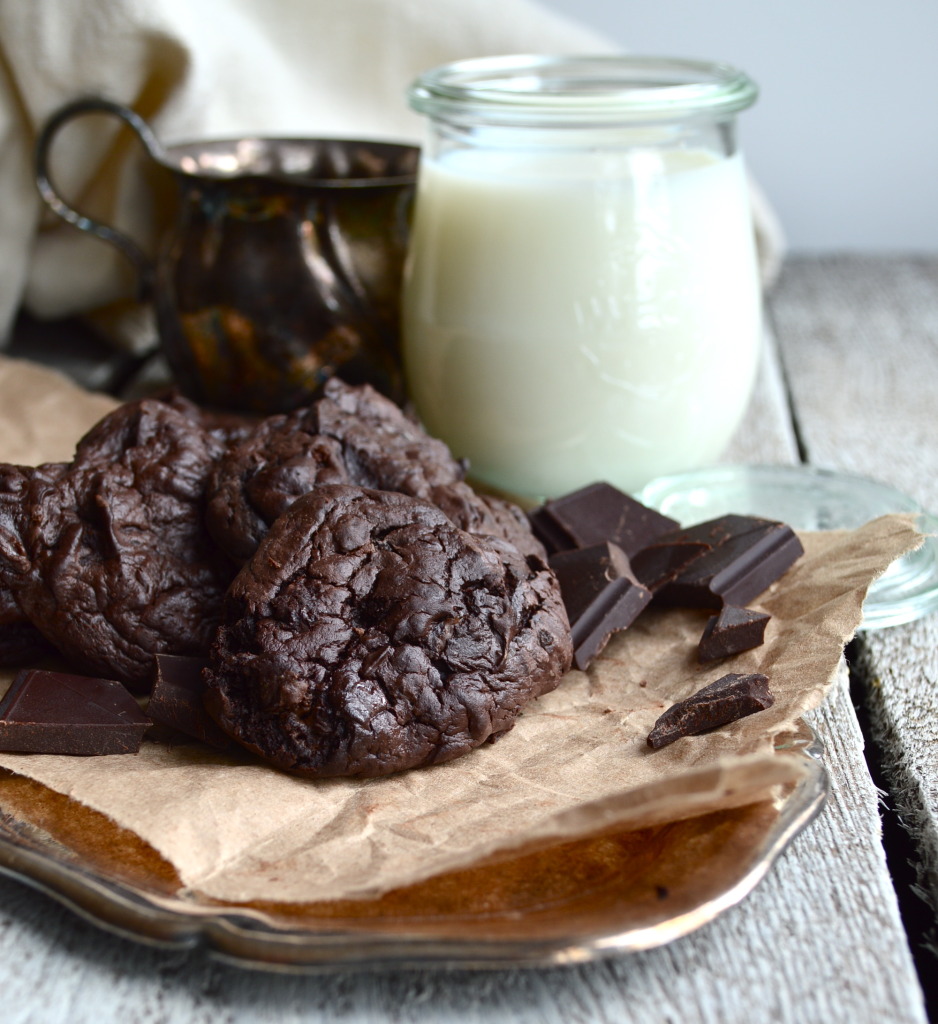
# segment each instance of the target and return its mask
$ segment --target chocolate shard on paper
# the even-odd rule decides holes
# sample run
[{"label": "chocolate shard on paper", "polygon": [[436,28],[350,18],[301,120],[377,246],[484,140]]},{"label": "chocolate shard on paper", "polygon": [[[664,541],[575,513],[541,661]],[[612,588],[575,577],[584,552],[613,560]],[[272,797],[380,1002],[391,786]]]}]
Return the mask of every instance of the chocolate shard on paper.
[{"label": "chocolate shard on paper", "polygon": [[529,514],[533,531],[550,552],[589,547],[607,541],[615,543],[629,556],[652,543],[661,535],[675,529],[679,525],[676,521],[645,506],[608,483],[600,482],[548,501]]},{"label": "chocolate shard on paper", "polygon": [[723,726],[747,716],[769,708],[774,704],[774,698],[769,690],[767,677],[759,673],[747,674],[729,673],[667,709],[657,720],[647,739],[648,746],[659,749],[683,737],[695,735]]},{"label": "chocolate shard on paper", "polygon": [[528,519],[533,533],[549,554],[573,549],[577,546],[569,534],[551,515],[546,505],[542,505],[528,512]]},{"label": "chocolate shard on paper", "polygon": [[635,553],[631,558],[632,567],[638,579],[656,593],[666,584],[675,580],[688,565],[702,555],[718,548],[728,541],[735,541],[740,537],[768,527],[782,525],[774,521],[744,515],[728,514],[685,528],[679,528],[662,535],[652,544]]},{"label": "chocolate shard on paper", "polygon": [[713,548],[717,548],[726,542],[757,530],[763,530],[767,527],[783,525],[778,521],[753,516],[729,513],[685,528],[677,529],[658,538],[658,543],[704,543]]},{"label": "chocolate shard on paper", "polygon": [[570,620],[574,651],[574,665],[583,671],[603,649],[614,633],[628,627],[651,600],[651,592],[634,577],[625,554],[615,543],[604,542],[585,548],[559,552],[549,558],[549,565],[558,577],[562,597]]},{"label": "chocolate shard on paper", "polygon": [[673,579],[657,590],[656,601],[671,606],[720,609],[726,604],[741,606],[746,605],[770,586],[803,554],[803,547],[791,528],[784,524],[768,522],[764,525],[724,540],[719,546],[695,559]]},{"label": "chocolate shard on paper", "polygon": [[130,692],[120,682],[42,670],[24,670],[17,675],[0,704],[0,749],[6,752],[59,754],[84,756],[137,753],[144,734],[151,725],[150,719],[143,714]]},{"label": "chocolate shard on paper", "polygon": [[638,580],[654,593],[673,580],[694,560],[712,549],[711,545],[701,541],[674,541],[662,543],[655,543],[636,553],[630,560],[633,572]]},{"label": "chocolate shard on paper", "polygon": [[716,615],[709,619],[698,645],[698,660],[702,663],[719,659],[760,646],[764,641],[765,629],[771,615],[750,609],[727,605]]},{"label": "chocolate shard on paper", "polygon": [[233,749],[238,745],[218,726],[205,709],[203,702],[205,687],[201,671],[208,665],[205,660],[193,657],[161,654],[155,657],[155,667],[154,684],[146,711],[152,720],[221,750]]}]

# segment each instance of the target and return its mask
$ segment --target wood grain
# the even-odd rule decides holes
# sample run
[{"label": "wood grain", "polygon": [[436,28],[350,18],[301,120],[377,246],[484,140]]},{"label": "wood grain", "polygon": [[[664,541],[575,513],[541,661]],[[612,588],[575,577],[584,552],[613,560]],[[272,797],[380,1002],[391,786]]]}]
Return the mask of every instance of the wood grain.
[{"label": "wood grain", "polygon": [[[833,785],[829,808],[797,840],[751,897],[703,929],[664,948],[594,964],[548,970],[330,975],[307,977],[255,974],[212,962],[203,952],[163,953],[102,933],[23,885],[0,878],[0,975],[4,980],[4,1024],[66,1019],[73,1023],[119,1021],[123,1024],[322,1021],[363,1022],[507,1022],[553,1024],[684,1021],[729,1024],[768,1020],[784,1022],[925,1022],[926,1016],[879,838],[878,797],[865,766],[860,733],[843,678],[830,702],[815,715]],[[737,462],[793,462],[798,456],[777,354],[770,338],[753,407],[727,456]],[[848,270],[834,274],[796,264],[772,304],[786,357],[797,308],[810,326],[812,305],[821,310]],[[881,666],[902,676],[932,672],[921,652],[904,654],[884,648]],[[863,410],[844,400],[843,415],[863,416]],[[848,391],[852,384],[842,371],[836,379]]]},{"label": "wood grain", "polygon": [[[894,485],[935,514],[938,506],[938,257],[897,258],[841,257],[795,259],[785,268],[773,305],[774,320],[784,343],[785,364],[804,444],[812,464],[859,473]],[[863,634],[860,646],[874,741],[884,753],[885,770],[892,801],[917,844],[920,887],[934,911],[938,911],[938,687],[938,614],[909,625]]]}]

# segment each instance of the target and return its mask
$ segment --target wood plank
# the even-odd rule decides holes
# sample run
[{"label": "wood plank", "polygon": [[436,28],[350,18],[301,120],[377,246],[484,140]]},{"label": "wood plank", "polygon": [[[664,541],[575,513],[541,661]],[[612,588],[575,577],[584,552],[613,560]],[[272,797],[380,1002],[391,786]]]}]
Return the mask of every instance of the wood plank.
[{"label": "wood plank", "polygon": [[787,263],[771,302],[771,313],[808,456],[811,464],[876,477],[915,497],[927,507],[938,509],[938,408],[935,401],[938,382],[938,258],[840,257],[795,257]]},{"label": "wood plank", "polygon": [[[933,512],[938,512],[938,257],[872,258],[851,256],[793,259],[784,272],[772,305],[802,435],[812,463],[870,476],[898,487]],[[938,909],[938,716],[934,715],[938,685],[938,614],[909,625],[863,634],[861,650],[874,743],[884,752],[886,777],[894,806],[917,843],[919,883],[934,912]]]}]

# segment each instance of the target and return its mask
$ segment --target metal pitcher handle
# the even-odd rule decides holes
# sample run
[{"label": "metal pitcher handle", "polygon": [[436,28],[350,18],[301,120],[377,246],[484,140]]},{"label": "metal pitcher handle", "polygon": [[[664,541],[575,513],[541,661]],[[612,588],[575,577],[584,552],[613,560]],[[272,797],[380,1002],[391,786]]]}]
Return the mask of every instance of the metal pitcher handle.
[{"label": "metal pitcher handle", "polygon": [[35,179],[40,195],[49,208],[61,218],[81,230],[94,235],[118,248],[135,268],[138,276],[138,297],[140,301],[149,301],[152,296],[154,273],[153,264],[144,251],[126,235],[81,213],[65,201],[53,185],[49,172],[49,152],[55,136],[65,123],[80,115],[96,113],[110,114],[121,119],[135,132],[151,158],[162,163],[165,155],[162,147],[146,121],[128,107],[100,98],[85,98],[70,103],[60,109],[48,120],[38,137],[35,149]]}]

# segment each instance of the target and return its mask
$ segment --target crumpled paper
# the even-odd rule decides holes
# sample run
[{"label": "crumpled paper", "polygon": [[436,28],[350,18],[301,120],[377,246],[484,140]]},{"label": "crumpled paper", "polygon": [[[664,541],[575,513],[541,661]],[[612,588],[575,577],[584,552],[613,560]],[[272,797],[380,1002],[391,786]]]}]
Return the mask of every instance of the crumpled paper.
[{"label": "crumpled paper", "polygon": [[[184,887],[219,900],[297,902],[370,897],[493,856],[606,831],[641,827],[762,800],[797,782],[804,772],[803,759],[775,751],[804,713],[822,702],[835,676],[844,646],[859,625],[867,586],[895,560],[922,540],[908,517],[887,516],[856,530],[802,535],[806,554],[752,606],[771,613],[764,646],[711,666],[697,665],[696,647],[707,613],[675,609],[646,611],[632,628],[616,637],[587,673],[571,671],[556,690],[530,705],[510,734],[455,761],[380,779],[311,781],[292,777],[248,759],[232,759],[196,745],[144,743],[139,755],[90,758],[1,754],[0,766],[33,779],[99,811],[140,836],[175,866]],[[73,431],[69,444],[103,412],[101,399],[26,365],[0,360],[0,460],[32,462],[61,457],[66,431]],[[645,737],[664,708],[728,672],[764,672],[777,701],[772,708],[711,733],[682,739],[658,752],[649,750]],[[61,414],[61,438],[30,431],[28,389],[37,387]],[[13,673],[0,678],[1,691]]]}]

